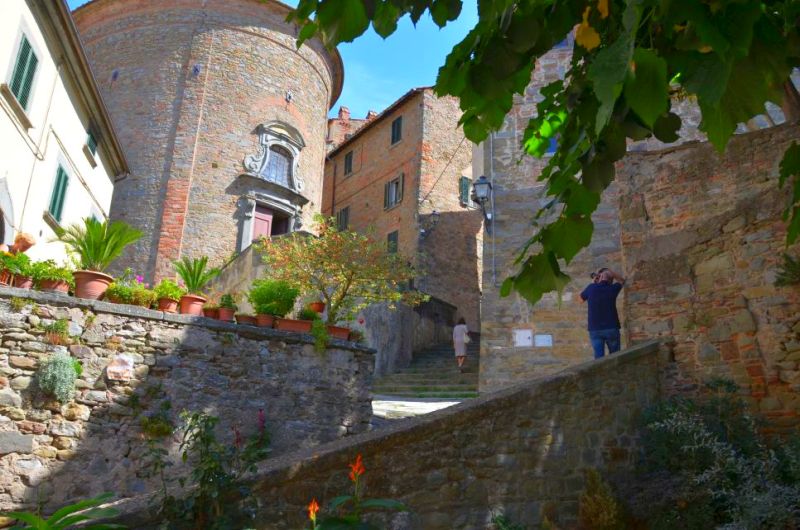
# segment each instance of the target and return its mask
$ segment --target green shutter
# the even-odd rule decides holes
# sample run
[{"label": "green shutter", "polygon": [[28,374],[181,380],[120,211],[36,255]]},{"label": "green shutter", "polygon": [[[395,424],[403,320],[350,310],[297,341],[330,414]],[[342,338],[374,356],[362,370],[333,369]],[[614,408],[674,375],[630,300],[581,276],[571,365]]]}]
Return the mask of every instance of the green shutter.
[{"label": "green shutter", "polygon": [[469,183],[470,179],[466,176],[462,176],[459,180],[459,198],[462,205],[469,205]]},{"label": "green shutter", "polygon": [[97,151],[97,141],[91,131],[87,131],[87,138],[86,143],[90,151],[93,155],[95,155]]},{"label": "green shutter", "polygon": [[396,204],[401,202],[403,198],[404,190],[404,173],[401,173],[401,174],[398,181],[398,188],[396,198]]},{"label": "green shutter", "polygon": [[28,40],[23,36],[12,76],[11,87],[12,92],[22,107],[26,109],[28,103],[34,75],[38,64],[38,60]]},{"label": "green shutter", "polygon": [[49,208],[50,214],[60,223],[64,204],[68,182],[68,176],[65,170],[60,165],[58,169]]},{"label": "green shutter", "polygon": [[385,183],[384,190],[384,209],[390,208],[389,207],[389,189],[390,183]]}]

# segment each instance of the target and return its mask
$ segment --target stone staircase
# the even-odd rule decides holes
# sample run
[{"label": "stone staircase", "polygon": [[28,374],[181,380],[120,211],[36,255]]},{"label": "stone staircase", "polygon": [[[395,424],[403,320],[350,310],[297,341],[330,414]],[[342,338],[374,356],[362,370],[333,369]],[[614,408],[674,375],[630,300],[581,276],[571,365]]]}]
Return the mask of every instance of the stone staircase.
[{"label": "stone staircase", "polygon": [[467,359],[464,366],[464,373],[460,373],[455,360],[452,344],[442,344],[428,349],[416,354],[410,366],[392,374],[376,379],[373,383],[373,394],[377,396],[387,396],[403,398],[449,398],[460,399],[478,397],[479,342],[475,340],[467,345]]}]

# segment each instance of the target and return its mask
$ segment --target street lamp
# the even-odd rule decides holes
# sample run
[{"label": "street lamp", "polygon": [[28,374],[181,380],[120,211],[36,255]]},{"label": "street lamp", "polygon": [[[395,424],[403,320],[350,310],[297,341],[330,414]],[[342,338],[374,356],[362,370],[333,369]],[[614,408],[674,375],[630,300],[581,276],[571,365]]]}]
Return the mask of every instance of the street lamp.
[{"label": "street lamp", "polygon": [[492,183],[483,175],[473,182],[473,200],[479,204],[483,213],[484,218],[486,222],[486,229],[488,233],[491,233],[491,228],[494,210],[493,200]]}]

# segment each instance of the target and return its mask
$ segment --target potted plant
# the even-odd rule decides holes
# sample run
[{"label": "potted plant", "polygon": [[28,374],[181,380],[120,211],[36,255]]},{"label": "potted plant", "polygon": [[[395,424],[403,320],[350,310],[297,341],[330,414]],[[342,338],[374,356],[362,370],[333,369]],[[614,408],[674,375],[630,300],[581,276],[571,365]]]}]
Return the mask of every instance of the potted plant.
[{"label": "potted plant", "polygon": [[248,299],[256,312],[257,324],[264,327],[272,327],[274,318],[277,317],[283,317],[291,311],[300,292],[287,282],[267,279],[254,281],[248,295]]},{"label": "potted plant", "polygon": [[26,254],[19,253],[9,257],[6,261],[6,266],[13,277],[13,286],[24,289],[29,289],[33,287],[33,266],[30,259]]},{"label": "potted plant", "polygon": [[253,315],[236,313],[235,318],[237,323],[243,325],[257,325],[257,318]]},{"label": "potted plant", "polygon": [[321,320],[318,313],[308,308],[305,308],[298,312],[297,319],[276,318],[275,323],[275,328],[279,330],[306,333],[311,333],[314,321]]},{"label": "potted plant", "polygon": [[156,297],[155,293],[147,287],[142,276],[138,275],[134,276],[131,269],[126,269],[122,276],[110,284],[105,293],[104,298],[109,301],[114,303],[136,305],[148,308],[152,305]]},{"label": "potted plant", "polygon": [[74,282],[71,268],[57,265],[54,260],[47,260],[34,263],[32,267],[32,274],[36,288],[42,291],[68,293]]},{"label": "potted plant", "polygon": [[12,280],[12,276],[10,271],[8,268],[7,263],[14,255],[9,252],[0,252],[0,285],[10,285]]},{"label": "potted plant", "polygon": [[207,284],[219,274],[220,270],[217,268],[207,268],[208,262],[208,256],[191,259],[185,256],[181,260],[174,262],[176,271],[184,283],[187,293],[182,296],[180,300],[180,313],[185,314],[199,316],[203,314],[203,304],[208,300],[201,294]]},{"label": "potted plant", "polygon": [[163,279],[154,287],[154,291],[158,304],[158,309],[165,312],[172,313],[176,313],[178,309],[178,304],[181,297],[185,294],[185,290],[174,281],[170,279]]},{"label": "potted plant", "polygon": [[223,321],[232,322],[234,319],[234,314],[238,307],[232,294],[225,294],[220,298],[218,312],[218,319]]},{"label": "potted plant", "polygon": [[216,303],[208,302],[202,305],[202,314],[207,318],[214,319],[218,319],[219,315],[219,307]]},{"label": "potted plant", "polygon": [[323,313],[326,305],[324,301],[318,301],[320,300],[316,301],[315,301],[308,304],[309,309],[319,314]]},{"label": "potted plant", "polygon": [[143,236],[142,232],[121,221],[107,222],[101,222],[93,218],[85,218],[82,225],[73,225],[66,228],[60,235],[58,239],[64,243],[70,251],[77,255],[79,263],[81,269],[73,272],[75,283],[75,296],[81,298],[100,299],[113,280],[112,277],[102,272],[122,253],[127,246],[135,242]]}]

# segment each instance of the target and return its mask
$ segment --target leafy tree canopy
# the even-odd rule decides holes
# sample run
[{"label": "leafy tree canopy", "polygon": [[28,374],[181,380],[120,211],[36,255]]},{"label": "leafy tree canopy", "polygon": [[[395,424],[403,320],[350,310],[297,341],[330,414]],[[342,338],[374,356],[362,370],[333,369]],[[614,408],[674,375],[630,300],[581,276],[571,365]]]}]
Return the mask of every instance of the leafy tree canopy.
[{"label": "leafy tree canopy", "polygon": [[[789,80],[791,69],[800,65],[800,3],[796,0],[478,0],[479,23],[449,54],[435,84],[436,94],[458,96],[463,113],[461,120],[466,137],[479,143],[501,126],[512,107],[514,94],[522,94],[530,82],[535,61],[576,30],[571,65],[564,78],[542,88],[536,116],[529,122],[523,138],[524,152],[542,158],[552,138],[557,138],[557,150],[539,177],[552,201],[535,214],[534,233],[517,259],[518,272],[504,282],[500,293],[507,295],[514,289],[533,303],[546,292],[562,289],[570,279],[562,270],[591,239],[593,228],[591,216],[600,202],[600,194],[615,178],[614,162],[625,156],[627,139],[638,140],[653,136],[663,142],[676,142],[682,119],[671,110],[671,98],[677,91],[695,98],[703,115],[700,128],[720,152],[739,124],[765,112],[766,101],[782,104],[786,95],[798,97]],[[399,19],[408,14],[415,24],[427,11],[440,28],[460,15],[462,0],[302,0],[289,18],[300,26],[298,45],[316,35],[329,47],[354,40],[371,26],[384,39],[395,31]],[[781,181],[795,179],[785,214],[789,224],[787,243],[794,242],[800,234],[800,160],[796,146],[781,167]]]}]

